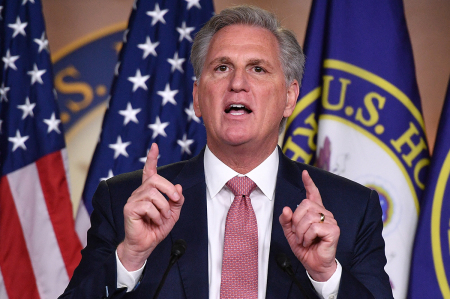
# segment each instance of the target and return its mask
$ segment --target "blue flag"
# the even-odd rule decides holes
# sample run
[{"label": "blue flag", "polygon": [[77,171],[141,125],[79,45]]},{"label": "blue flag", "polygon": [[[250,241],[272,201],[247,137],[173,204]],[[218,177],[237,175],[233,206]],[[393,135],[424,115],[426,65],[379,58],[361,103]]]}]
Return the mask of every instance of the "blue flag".
[{"label": "blue flag", "polygon": [[419,199],[422,194],[429,162],[429,155],[426,140],[412,52],[401,0],[363,1],[333,1],[319,0],[313,2],[305,41],[306,67],[299,100],[292,116],[288,121],[283,147],[283,151],[292,159],[315,164],[320,167],[358,182],[377,191],[380,196],[384,225],[383,236],[386,242],[387,270],[390,277],[395,298],[405,298],[407,290],[411,251],[419,209]]},{"label": "blue flag", "polygon": [[192,90],[195,78],[192,66],[189,61],[191,47],[195,33],[213,16],[213,5],[211,0],[147,0],[135,2],[127,30],[124,35],[124,43],[116,69],[116,76],[112,85],[110,102],[103,121],[102,132],[91,163],[82,198],[84,204],[80,205],[77,222],[88,222],[86,215],[92,212],[91,199],[100,181],[121,173],[142,169],[145,162],[147,153],[152,143],[156,142],[160,148],[159,166],[190,158],[199,153],[206,143],[206,132],[201,120],[195,116],[193,107]]},{"label": "blue flag", "polygon": [[0,298],[57,298],[68,284],[74,270],[81,258],[81,243],[75,231],[69,188],[66,177],[67,154],[61,122],[53,88],[53,75],[40,0],[0,0],[0,192]]},{"label": "blue flag", "polygon": [[412,260],[409,293],[409,298],[450,298],[450,285],[449,283],[450,271],[450,158],[450,82],[447,90],[447,94],[441,116],[430,168],[430,171],[421,208],[421,213],[416,235]]}]

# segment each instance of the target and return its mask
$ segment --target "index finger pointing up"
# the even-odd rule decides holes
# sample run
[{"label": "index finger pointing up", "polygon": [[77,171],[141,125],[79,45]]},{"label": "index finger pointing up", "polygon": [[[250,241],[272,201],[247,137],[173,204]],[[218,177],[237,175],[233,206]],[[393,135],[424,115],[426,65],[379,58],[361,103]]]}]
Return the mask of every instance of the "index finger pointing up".
[{"label": "index finger pointing up", "polygon": [[152,176],[157,173],[157,162],[159,153],[159,149],[156,143],[153,143],[147,155],[147,159],[144,166],[143,171],[142,183],[143,182],[145,181]]},{"label": "index finger pointing up", "polygon": [[311,200],[321,205],[323,205],[319,190],[318,189],[314,183],[307,170],[302,171],[302,180],[304,184],[306,191],[306,197]]}]

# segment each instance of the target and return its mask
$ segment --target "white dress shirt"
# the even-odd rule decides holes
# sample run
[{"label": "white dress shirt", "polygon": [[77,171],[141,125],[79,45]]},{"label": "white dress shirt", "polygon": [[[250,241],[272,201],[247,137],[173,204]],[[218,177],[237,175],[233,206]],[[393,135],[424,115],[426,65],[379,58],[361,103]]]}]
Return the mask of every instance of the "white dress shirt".
[{"label": "white dress shirt", "polygon": [[[208,251],[209,298],[214,299],[220,299],[221,273],[226,216],[234,198],[233,194],[225,185],[229,180],[237,175],[245,176],[236,172],[221,161],[206,147],[204,159],[205,176],[207,191]],[[256,216],[258,229],[258,299],[264,299],[267,287],[268,265],[274,204],[275,187],[279,161],[278,149],[276,147],[272,154],[257,167],[245,175],[254,181],[257,187],[250,195],[252,206]],[[337,261],[338,268],[331,278],[326,282],[316,282],[308,275],[320,298],[336,298],[339,286],[342,269]],[[129,292],[133,289],[142,273],[145,265],[139,270],[128,272],[121,263],[116,252],[117,268],[117,287],[127,287]]]},{"label": "white dress shirt", "polygon": [[[204,158],[205,175],[207,190],[208,245],[209,291],[209,299],[220,299],[220,289],[223,251],[225,226],[227,214],[235,196],[225,185],[229,180],[238,175],[243,176],[230,168],[216,157],[208,148],[206,148]],[[275,187],[278,168],[278,151],[276,148],[273,153],[262,163],[250,172],[244,175],[251,179],[258,186],[250,195],[251,202],[257,220],[258,232],[258,298],[265,298],[267,282],[268,262],[270,247],[271,232],[273,217]]]}]

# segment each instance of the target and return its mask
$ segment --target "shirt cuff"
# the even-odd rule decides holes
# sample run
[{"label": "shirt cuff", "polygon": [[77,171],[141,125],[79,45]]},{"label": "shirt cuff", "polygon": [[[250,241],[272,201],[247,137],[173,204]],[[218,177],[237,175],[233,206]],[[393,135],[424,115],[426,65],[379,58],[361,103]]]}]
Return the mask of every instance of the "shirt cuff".
[{"label": "shirt cuff", "polygon": [[126,269],[121,262],[119,258],[116,249],[115,256],[116,254],[117,274],[117,288],[121,288],[126,287],[128,292],[132,291],[138,282],[143,272],[146,262],[146,260],[144,264],[140,269],[133,271],[130,272],[126,270]]},{"label": "shirt cuff", "polygon": [[338,261],[336,258],[337,268],[335,272],[330,278],[330,279],[324,282],[318,282],[314,280],[310,277],[309,273],[307,272],[308,277],[310,280],[314,288],[321,299],[333,299],[337,298],[341,276],[342,274],[342,267]]}]

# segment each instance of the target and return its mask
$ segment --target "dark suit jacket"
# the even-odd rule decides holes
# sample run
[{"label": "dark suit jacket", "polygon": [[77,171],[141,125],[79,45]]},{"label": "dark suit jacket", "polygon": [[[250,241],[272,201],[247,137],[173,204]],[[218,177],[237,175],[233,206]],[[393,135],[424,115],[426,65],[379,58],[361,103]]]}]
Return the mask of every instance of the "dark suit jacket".
[{"label": "dark suit jacket", "polygon": [[[82,252],[82,259],[65,291],[61,298],[104,298],[108,287],[109,297],[152,298],[168,264],[172,243],[179,238],[186,240],[187,246],[185,254],[172,268],[158,298],[188,298],[193,299],[208,298],[208,245],[206,199],[206,188],[202,153],[190,160],[159,168],[158,173],[173,183],[182,185],[185,202],[182,208],[180,218],[167,238],[159,244],[148,259],[140,285],[132,292],[125,294],[124,289],[116,290],[116,266],[115,249],[124,238],[123,208],[132,192],[141,184],[142,170],[117,176],[106,181],[101,182],[93,198],[94,211],[91,216],[91,227],[88,233],[88,245]],[[301,179],[302,170],[307,169],[321,194],[325,208],[332,212],[339,225],[341,232],[337,250],[337,258],[343,268],[338,298],[393,298],[388,277],[384,270],[386,262],[382,233],[382,216],[378,196],[376,192],[353,182],[311,166],[291,161],[279,150],[280,159],[276,185],[266,298],[305,298],[297,287],[286,274],[276,265],[276,258],[279,253],[285,253],[290,259],[297,277],[310,298],[317,298],[313,288],[302,265],[293,254],[285,238],[278,218],[284,206],[289,206],[293,210],[306,196],[305,189]]]}]

